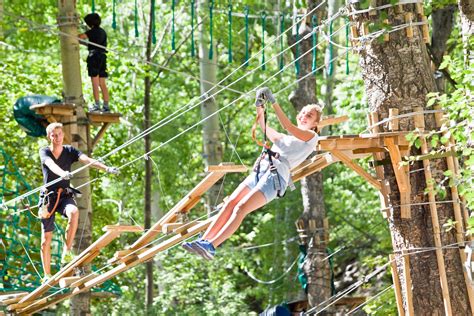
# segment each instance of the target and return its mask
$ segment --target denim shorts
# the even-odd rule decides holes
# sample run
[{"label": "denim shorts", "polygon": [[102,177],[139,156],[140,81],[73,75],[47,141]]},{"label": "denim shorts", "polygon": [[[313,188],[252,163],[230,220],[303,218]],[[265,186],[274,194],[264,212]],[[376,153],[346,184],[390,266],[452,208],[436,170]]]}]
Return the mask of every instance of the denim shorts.
[{"label": "denim shorts", "polygon": [[[257,189],[264,194],[267,203],[268,203],[277,197],[278,190],[275,188],[275,184],[274,180],[276,176],[276,173],[272,173],[267,166],[267,168],[262,168],[259,173],[258,182],[256,176],[257,174],[254,170],[243,182],[248,188],[252,189],[256,188]],[[287,182],[279,175],[281,189],[280,191],[280,195],[283,195],[287,187]]]}]

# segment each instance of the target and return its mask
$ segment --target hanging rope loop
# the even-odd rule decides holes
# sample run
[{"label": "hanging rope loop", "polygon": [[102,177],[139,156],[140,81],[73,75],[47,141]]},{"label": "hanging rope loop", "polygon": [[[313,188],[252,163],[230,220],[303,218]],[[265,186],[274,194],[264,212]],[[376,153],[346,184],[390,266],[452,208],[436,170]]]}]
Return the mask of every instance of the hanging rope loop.
[{"label": "hanging rope loop", "polygon": [[175,16],[175,0],[172,0],[172,32],[171,37],[172,35],[171,43],[171,47],[172,51],[175,51]]},{"label": "hanging rope loop", "polygon": [[249,7],[247,6],[244,7],[245,23],[245,62],[244,66],[248,66],[248,62],[250,57],[249,50]]},{"label": "hanging rope loop", "polygon": [[313,49],[312,54],[312,72],[316,72],[317,66],[317,43],[318,39],[317,34],[318,21],[317,16],[315,13],[312,17],[312,25],[313,29],[312,36],[312,45]]},{"label": "hanging rope loop", "polygon": [[139,37],[138,24],[138,5],[137,1],[139,0],[135,0],[134,11],[134,21],[135,37]]},{"label": "hanging rope loop", "polygon": [[210,0],[209,5],[209,9],[210,27],[210,37],[209,52],[208,56],[209,60],[212,60],[213,58],[213,13],[214,1],[212,0]]},{"label": "hanging rope loop", "polygon": [[228,62],[231,63],[232,63],[233,56],[232,55],[232,11],[233,7],[232,5],[232,1],[229,1],[228,6]]},{"label": "hanging rope loop", "polygon": [[285,31],[284,25],[285,13],[281,12],[279,18],[280,16],[280,32],[279,30],[280,36],[280,49],[279,66],[279,70],[282,71],[284,67],[284,57],[283,50],[284,45],[283,38],[283,34]]},{"label": "hanging rope loop", "polygon": [[261,15],[262,33],[262,57],[261,61],[262,65],[261,66],[261,70],[265,70],[266,69],[265,60],[265,27],[267,14],[264,10],[262,13],[261,11]]},{"label": "hanging rope loop", "polygon": [[117,26],[116,21],[116,0],[113,0],[113,13],[112,28],[115,30]]},{"label": "hanging rope loop", "polygon": [[195,57],[195,47],[194,38],[194,34],[195,24],[194,26],[195,18],[195,0],[191,0],[191,57]]}]

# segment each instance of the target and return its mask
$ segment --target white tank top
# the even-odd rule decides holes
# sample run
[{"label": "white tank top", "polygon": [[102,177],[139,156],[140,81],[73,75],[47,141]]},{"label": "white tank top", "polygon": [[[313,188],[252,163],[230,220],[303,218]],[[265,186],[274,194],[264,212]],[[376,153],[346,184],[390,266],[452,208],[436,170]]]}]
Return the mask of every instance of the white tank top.
[{"label": "white tank top", "polygon": [[291,135],[285,135],[274,143],[271,150],[279,153],[282,159],[273,159],[274,164],[276,167],[280,175],[287,183],[290,176],[290,170],[303,162],[316,148],[317,143],[319,138],[318,134],[315,133],[313,137],[308,141],[303,141]]}]

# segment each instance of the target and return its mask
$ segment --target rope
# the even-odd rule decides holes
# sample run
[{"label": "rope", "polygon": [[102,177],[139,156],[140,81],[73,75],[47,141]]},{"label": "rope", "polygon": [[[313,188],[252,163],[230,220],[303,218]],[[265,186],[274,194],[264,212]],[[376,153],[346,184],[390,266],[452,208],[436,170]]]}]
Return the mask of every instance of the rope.
[{"label": "rope", "polygon": [[262,64],[261,66],[261,70],[265,70],[266,69],[265,62],[265,50],[264,52],[265,46],[265,30],[266,14],[264,10],[261,14],[262,35],[262,55],[261,60]]},{"label": "rope", "polygon": [[[284,65],[284,59],[283,50],[284,45],[283,40],[283,36],[280,36],[280,50],[279,67],[280,71],[283,69]],[[283,34],[284,32],[284,18],[285,14],[281,12],[280,17],[280,34]]]},{"label": "rope", "polygon": [[411,112],[398,115],[386,118],[374,124],[367,127],[361,134],[365,133],[365,132],[369,131],[375,127],[382,125],[391,121],[395,119],[404,118],[410,117],[422,114],[428,114],[441,113],[445,111],[440,109],[439,109],[437,110],[426,110],[415,112]]},{"label": "rope", "polygon": [[115,30],[117,26],[116,19],[116,0],[113,0],[113,11],[112,24],[112,28]]},{"label": "rope", "polygon": [[[347,17],[345,18],[346,24],[346,50],[349,46],[349,36],[350,32],[349,27],[350,29],[350,23],[348,18]],[[349,52],[347,49],[346,54],[346,75],[349,75]]]},{"label": "rope", "polygon": [[171,48],[173,52],[176,50],[175,39],[175,0],[172,0],[172,32],[171,37],[172,35],[171,42]]},{"label": "rope", "polygon": [[386,288],[370,298],[363,303],[359,305],[353,309],[349,311],[346,315],[350,315],[356,312],[371,301],[379,297],[385,293],[385,292],[394,287],[395,286],[391,285]]},{"label": "rope", "polygon": [[191,57],[195,57],[195,47],[194,38],[195,24],[194,26],[195,18],[195,0],[191,0]]},{"label": "rope", "polygon": [[151,0],[151,19],[150,24],[151,22],[152,41],[153,44],[156,44],[156,32],[155,15],[155,0]]},{"label": "rope", "polygon": [[139,37],[138,24],[138,7],[137,0],[135,0],[134,7],[134,24],[135,36],[136,38]]},{"label": "rope", "polygon": [[245,272],[250,278],[258,283],[263,284],[269,285],[274,284],[283,278],[290,272],[297,262],[298,258],[296,258],[287,270],[283,272],[280,276],[272,280],[267,281],[259,279],[254,276],[248,271],[245,268],[244,270]]},{"label": "rope", "polygon": [[[333,50],[332,37],[333,36],[329,35],[329,45],[328,47],[329,59],[332,59],[333,54]],[[334,71],[334,67],[333,63],[329,63],[328,69],[327,70],[328,76],[332,76],[332,75]],[[333,26],[333,22],[332,20],[329,24],[329,33],[332,34]]]},{"label": "rope", "polygon": [[249,7],[247,6],[246,5],[244,9],[245,17],[245,60],[244,65],[247,66],[248,66],[248,62],[250,58],[249,49]]},{"label": "rope", "polygon": [[416,4],[418,3],[423,4],[423,0],[400,0],[399,2],[395,3],[388,4],[380,6],[367,9],[359,10],[355,10],[348,13],[349,17],[360,14],[368,13],[368,12],[376,10],[380,10],[390,8],[399,5],[412,4]]},{"label": "rope", "polygon": [[229,1],[228,8],[228,62],[229,64],[232,63],[232,20],[232,3],[233,2]]},{"label": "rope", "polygon": [[210,35],[209,54],[208,56],[209,60],[213,60],[213,11],[214,1],[212,0],[210,0],[209,5],[209,9],[210,27],[209,31]]},{"label": "rope", "polygon": [[94,13],[95,13],[95,1],[93,0],[91,0],[91,12]]},{"label": "rope", "polygon": [[[317,67],[317,40],[318,42],[317,32],[314,32],[313,30],[312,43],[313,48],[312,61],[312,72],[314,73]],[[315,13],[312,18],[312,25],[314,31],[316,29],[318,25],[317,16]]]},{"label": "rope", "polygon": [[[123,144],[119,146],[107,154],[98,159],[102,160],[106,158],[147,135],[171,121],[179,117],[193,108],[190,108],[178,115],[174,117],[173,116],[184,108],[189,105],[186,105],[171,114],[167,117],[148,129],[140,133],[139,134]],[[12,200],[6,202],[3,204],[7,205],[11,203],[15,203],[19,200],[36,193],[43,189],[62,180],[58,179],[50,182],[28,192]],[[257,70],[257,68],[255,68],[220,90],[210,96],[204,94],[200,96],[201,100],[195,107],[204,102],[209,98],[213,97],[225,89],[229,89],[228,87],[236,83]],[[209,92],[236,72],[241,68],[246,66],[242,64],[208,91]],[[85,169],[95,162],[93,162],[77,169],[71,173],[73,175]],[[325,0],[306,14],[309,15],[325,3]],[[233,104],[239,100],[244,96],[247,96],[250,92],[241,95],[238,99],[233,101],[231,104]],[[335,19],[340,15],[342,11],[340,11],[329,19]],[[98,179],[96,178],[78,187],[79,188]],[[296,41],[294,44],[285,49],[285,51],[298,44]],[[70,36],[69,34],[59,31],[58,33],[66,36]],[[279,56],[277,55],[265,62],[269,62]],[[263,51],[261,49],[257,54],[251,57],[253,58]],[[293,25],[284,32],[285,33],[292,29]],[[34,23],[31,21],[22,17],[22,19]],[[274,77],[273,75],[271,78],[266,80],[266,82]],[[102,47],[101,45],[97,45],[95,46]],[[307,37],[300,39],[303,40]],[[283,34],[279,35],[283,37]],[[276,41],[276,38],[272,43]],[[286,66],[283,70],[287,68]]]}]

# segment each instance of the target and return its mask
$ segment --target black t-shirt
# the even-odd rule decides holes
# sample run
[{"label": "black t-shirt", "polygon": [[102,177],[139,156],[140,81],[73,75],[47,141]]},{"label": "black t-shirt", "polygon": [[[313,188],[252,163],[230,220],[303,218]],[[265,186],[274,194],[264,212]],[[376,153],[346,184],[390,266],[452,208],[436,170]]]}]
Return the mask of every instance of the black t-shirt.
[{"label": "black t-shirt", "polygon": [[[44,184],[48,183],[61,177],[52,172],[46,165],[45,162],[47,158],[51,158],[59,167],[65,171],[71,171],[71,166],[73,163],[78,161],[80,155],[82,155],[82,152],[72,146],[68,145],[63,145],[63,149],[58,159],[55,158],[49,147],[45,147],[40,149],[39,153],[41,161],[44,181]],[[59,188],[66,188],[70,186],[70,180],[62,180],[46,188],[49,190],[55,190]]]},{"label": "black t-shirt", "polygon": [[[85,32],[88,38],[89,42],[97,44],[106,47],[107,45],[107,35],[105,31],[105,30],[100,27],[94,27],[89,30]],[[95,51],[106,52],[106,50],[101,47],[98,47],[94,45],[88,44],[88,50],[91,51]]]}]

